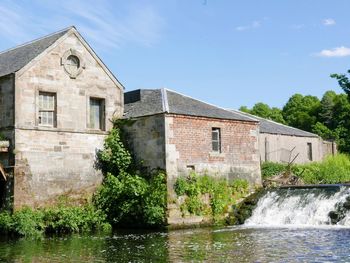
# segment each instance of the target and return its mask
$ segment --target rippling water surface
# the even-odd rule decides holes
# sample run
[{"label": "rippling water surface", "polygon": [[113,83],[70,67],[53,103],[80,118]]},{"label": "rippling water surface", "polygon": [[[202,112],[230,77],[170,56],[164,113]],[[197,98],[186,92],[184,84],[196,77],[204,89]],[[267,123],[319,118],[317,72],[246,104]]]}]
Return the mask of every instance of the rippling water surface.
[{"label": "rippling water surface", "polygon": [[102,236],[98,235],[90,236],[55,237],[37,241],[23,239],[17,240],[7,240],[3,237],[0,243],[0,262],[350,262],[350,229],[346,228],[262,228],[230,227],[229,228],[215,229],[211,228],[190,230],[181,230],[165,232],[133,233],[116,233],[110,236]]}]

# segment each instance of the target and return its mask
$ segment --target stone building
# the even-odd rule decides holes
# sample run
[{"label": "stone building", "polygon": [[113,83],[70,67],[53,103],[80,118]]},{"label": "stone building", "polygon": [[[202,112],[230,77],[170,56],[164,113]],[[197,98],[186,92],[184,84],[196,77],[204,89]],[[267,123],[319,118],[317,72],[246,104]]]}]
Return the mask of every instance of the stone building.
[{"label": "stone building", "polygon": [[287,163],[293,161],[296,163],[307,163],[313,161],[321,161],[327,156],[336,154],[337,150],[335,142],[326,141],[317,135],[306,131],[282,124],[253,115],[237,111],[232,112],[238,112],[247,116],[257,119],[260,123],[259,148],[261,161],[282,162]]},{"label": "stone building", "polygon": [[[258,121],[242,114],[229,111],[194,99],[166,89],[156,89],[154,90],[137,90],[124,93],[124,117],[135,120],[131,126],[125,126],[132,149],[136,158],[143,161],[144,166],[151,168],[161,168],[167,171],[168,201],[176,199],[173,186],[179,176],[188,175],[191,170],[199,174],[207,174],[212,176],[223,177],[229,180],[239,178],[248,180],[251,185],[261,185],[259,150],[259,125]],[[180,224],[185,223],[179,214],[177,205],[169,204],[168,224]],[[196,223],[192,217],[187,223]],[[199,222],[203,219],[198,217]]]},{"label": "stone building", "polygon": [[0,153],[0,161],[9,175],[9,179],[5,182],[0,180],[0,192],[9,196],[13,196],[13,205],[15,209],[25,205],[34,207],[52,202],[57,196],[69,193],[71,197],[80,197],[91,194],[102,179],[102,175],[94,169],[95,152],[102,147],[105,136],[111,126],[110,119],[121,116],[123,111],[123,87],[73,26],[64,30],[0,53],[0,132],[7,137],[10,142],[10,149],[8,153]]}]

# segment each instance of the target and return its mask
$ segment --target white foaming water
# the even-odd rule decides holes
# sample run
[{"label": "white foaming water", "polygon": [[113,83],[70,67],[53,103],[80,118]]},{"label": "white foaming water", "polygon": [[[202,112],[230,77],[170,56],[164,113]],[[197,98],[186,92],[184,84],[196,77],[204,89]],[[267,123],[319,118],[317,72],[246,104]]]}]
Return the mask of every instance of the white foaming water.
[{"label": "white foaming water", "polygon": [[[345,202],[346,197],[350,196],[350,188],[346,187],[342,187],[329,191],[326,189],[281,189],[268,192],[260,199],[250,218],[246,220],[245,225],[246,226],[306,226],[304,227],[323,226],[332,224],[328,215],[330,211],[336,210],[336,204],[338,203]],[[345,218],[340,221],[337,225],[350,226],[350,213],[349,211]]]}]

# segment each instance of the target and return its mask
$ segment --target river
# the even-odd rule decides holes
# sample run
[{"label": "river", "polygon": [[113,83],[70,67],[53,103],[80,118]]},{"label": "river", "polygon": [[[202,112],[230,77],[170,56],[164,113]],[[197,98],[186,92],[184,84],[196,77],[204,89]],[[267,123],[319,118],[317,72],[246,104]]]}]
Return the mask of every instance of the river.
[{"label": "river", "polygon": [[[269,191],[260,199],[251,217],[241,226],[179,230],[161,232],[119,231],[109,235],[75,235],[46,238],[42,240],[16,239],[8,239],[0,236],[0,262],[149,262],[350,262],[350,187],[333,187],[324,189],[280,189]],[[330,211],[338,212],[336,221],[332,221],[329,215]]]},{"label": "river", "polygon": [[132,233],[118,233],[108,236],[95,235],[89,236],[74,235],[67,237],[52,237],[39,241],[23,239],[8,241],[0,241],[0,262],[350,262],[350,247],[348,243],[350,239],[350,229],[341,227],[297,228],[260,228],[238,227],[228,227],[219,229],[211,228],[188,230],[177,230],[166,232]]}]

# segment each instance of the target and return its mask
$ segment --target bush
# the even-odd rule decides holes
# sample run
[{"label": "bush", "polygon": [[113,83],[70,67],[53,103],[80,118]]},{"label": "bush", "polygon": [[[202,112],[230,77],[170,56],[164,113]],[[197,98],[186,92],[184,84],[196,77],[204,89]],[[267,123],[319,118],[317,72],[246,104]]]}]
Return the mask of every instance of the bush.
[{"label": "bush", "polygon": [[[174,185],[175,193],[179,196],[185,196],[185,200],[183,204],[181,204],[181,209],[184,214],[187,212],[190,214],[201,215],[207,213],[209,208],[209,213],[213,216],[215,220],[217,219],[229,210],[230,205],[234,204],[240,198],[248,194],[249,190],[249,184],[246,180],[240,179],[234,180],[231,184],[225,179],[218,179],[207,175],[199,176],[192,172],[188,177],[178,177]],[[210,199],[209,207],[203,203],[202,198],[204,194],[208,194]]]},{"label": "bush", "polygon": [[350,157],[344,154],[339,154],[334,156],[328,156],[324,161],[320,162],[313,162],[308,164],[300,165],[296,165],[291,169],[296,175],[300,175],[304,182],[310,184],[328,184],[345,183],[350,182]]},{"label": "bush", "polygon": [[105,140],[104,149],[98,153],[99,165],[105,176],[102,184],[94,197],[94,203],[96,207],[106,213],[108,221],[114,225],[143,226],[160,226],[165,223],[165,219],[167,202],[166,198],[167,194],[166,179],[166,175],[163,171],[159,170],[152,172],[142,171],[137,167],[131,157],[130,153],[123,142],[121,134],[120,123],[115,123],[115,126]]},{"label": "bush", "polygon": [[[294,174],[299,177],[307,184],[328,184],[345,183],[350,182],[350,159],[348,155],[342,154],[338,154],[334,156],[330,156],[326,157],[323,161],[319,162],[313,162],[305,164],[296,164],[292,165],[291,169]],[[286,164],[282,164],[269,162],[264,162],[261,167],[262,177],[265,178],[278,174],[286,170],[287,166]]]},{"label": "bush", "polygon": [[287,166],[286,164],[277,163],[271,162],[263,162],[261,166],[261,170],[262,178],[266,178],[271,177],[277,175],[286,170]]},{"label": "bush", "polygon": [[42,237],[44,233],[56,233],[60,234],[64,233],[87,232],[96,230],[107,231],[111,229],[109,224],[106,221],[106,215],[100,211],[95,209],[90,203],[86,205],[77,207],[61,205],[54,207],[39,209],[35,210],[27,207],[15,212],[12,214],[6,211],[0,213],[0,233],[8,234],[12,234],[20,236],[31,237],[37,238]]}]

